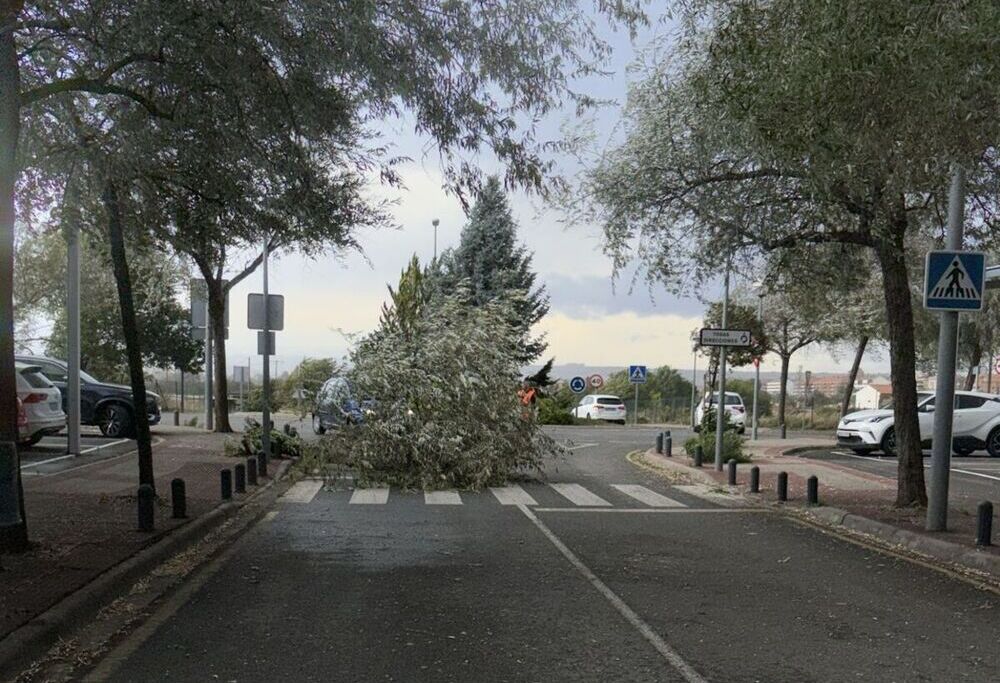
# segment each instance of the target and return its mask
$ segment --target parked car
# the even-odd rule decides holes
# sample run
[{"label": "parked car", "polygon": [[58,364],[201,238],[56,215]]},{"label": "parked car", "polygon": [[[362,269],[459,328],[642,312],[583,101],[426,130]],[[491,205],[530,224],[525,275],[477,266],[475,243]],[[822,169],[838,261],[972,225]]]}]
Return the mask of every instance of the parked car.
[{"label": "parked car", "polygon": [[[953,424],[953,451],[960,456],[968,455],[977,450],[986,449],[992,457],[1000,457],[1000,396],[981,392],[956,391]],[[874,452],[880,450],[887,455],[896,455],[896,440],[893,409],[889,407],[883,409],[858,411],[845,415],[840,421],[837,428],[837,444],[861,454]],[[933,431],[934,393],[919,392],[917,409],[921,440],[924,447],[929,447]]]},{"label": "parked car", "polygon": [[38,366],[15,361],[16,390],[25,422],[23,429],[19,428],[20,446],[33,446],[45,436],[60,432],[66,426],[66,415],[62,408],[61,394],[58,388],[42,374]]},{"label": "parked car", "polygon": [[572,412],[575,417],[583,419],[595,419],[614,422],[624,425],[626,421],[626,406],[621,398],[611,395],[588,395],[583,398],[580,403]]},{"label": "parked car", "polygon": [[[103,435],[114,438],[135,438],[135,419],[133,413],[132,392],[130,387],[102,382],[85,372],[80,371],[80,414],[81,424],[98,426]],[[41,373],[51,381],[61,392],[63,411],[67,411],[67,386],[68,366],[64,361],[45,357],[27,356],[16,356],[14,360],[39,367]],[[146,418],[150,425],[158,424],[161,418],[159,396],[152,392],[146,392]]]},{"label": "parked car", "polygon": [[[740,435],[746,432],[746,409],[741,395],[736,392],[725,392],[725,406],[730,422]],[[706,409],[714,410],[718,397],[718,392],[714,392],[705,396],[696,408],[695,417],[695,430],[699,430],[704,418]]]},{"label": "parked car", "polygon": [[20,398],[16,397],[17,413],[17,423],[19,444],[26,442],[30,436],[27,417],[23,404]]},{"label": "parked car", "polygon": [[360,424],[364,422],[365,412],[355,398],[350,382],[345,377],[332,377],[325,382],[317,393],[314,410],[312,414],[312,423],[314,434],[324,434],[327,430],[337,428],[349,424]]}]

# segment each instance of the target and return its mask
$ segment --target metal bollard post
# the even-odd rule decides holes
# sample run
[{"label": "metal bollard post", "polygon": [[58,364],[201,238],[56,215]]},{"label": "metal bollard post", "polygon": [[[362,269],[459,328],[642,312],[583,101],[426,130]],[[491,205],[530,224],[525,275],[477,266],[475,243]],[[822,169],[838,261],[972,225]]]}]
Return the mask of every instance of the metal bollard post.
[{"label": "metal bollard post", "polygon": [[670,430],[664,431],[664,450],[667,457],[672,457],[672,436]]},{"label": "metal bollard post", "polygon": [[221,496],[223,500],[228,500],[232,498],[232,471],[227,469],[220,471]]},{"label": "metal bollard post", "polygon": [[759,493],[760,489],[760,471],[758,466],[753,466],[750,471],[750,493]]},{"label": "metal bollard post", "polygon": [[181,519],[186,518],[186,488],[184,480],[179,478],[176,478],[171,481],[172,518],[176,519]]},{"label": "metal bollard post", "polygon": [[664,438],[663,433],[658,433],[656,439],[656,454],[662,454],[664,450],[663,446]]},{"label": "metal bollard post", "polygon": [[173,413],[173,426],[179,426],[180,424],[180,414],[178,410],[174,410]]},{"label": "metal bollard post", "polygon": [[257,455],[258,465],[258,476],[261,478],[266,478],[268,475],[267,456],[262,452]]},{"label": "metal bollard post", "polygon": [[258,485],[257,474],[257,459],[253,457],[248,457],[246,463],[247,478],[249,485],[254,486]]},{"label": "metal bollard post", "polygon": [[138,504],[138,531],[149,532],[154,530],[154,502],[155,496],[153,488],[147,484],[143,484],[139,487],[137,496]]},{"label": "metal bollard post", "polygon": [[993,508],[992,503],[985,501],[979,504],[977,508],[978,517],[977,523],[976,546],[988,546],[992,545],[991,541],[992,529]]},{"label": "metal bollard post", "polygon": [[728,470],[728,486],[736,486],[737,482],[737,464],[734,459],[730,459],[727,464]]},{"label": "metal bollard post", "polygon": [[807,505],[814,506],[819,504],[818,497],[818,480],[817,476],[813,475],[807,479]]},{"label": "metal bollard post", "polygon": [[241,463],[234,466],[235,491],[237,493],[246,493],[246,466]]},{"label": "metal bollard post", "polygon": [[777,489],[778,501],[785,502],[788,500],[788,476],[786,472],[779,472],[777,480]]},{"label": "metal bollard post", "polygon": [[694,459],[694,466],[698,468],[702,468],[703,458],[703,449],[701,445],[697,445],[695,448]]}]

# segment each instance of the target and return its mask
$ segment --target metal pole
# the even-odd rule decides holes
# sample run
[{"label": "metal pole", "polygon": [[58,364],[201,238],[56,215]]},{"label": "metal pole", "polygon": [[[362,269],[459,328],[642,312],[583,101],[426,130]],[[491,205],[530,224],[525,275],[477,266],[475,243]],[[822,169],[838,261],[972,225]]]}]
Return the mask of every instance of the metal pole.
[{"label": "metal pole", "polygon": [[[757,358],[755,365],[755,373],[753,387],[752,416],[752,439],[757,441],[758,435],[758,404],[760,377],[760,365],[761,359]],[[763,293],[758,294],[758,321],[763,328]]]},{"label": "metal pole", "polygon": [[440,220],[436,218],[432,220],[434,236],[434,259],[436,262],[437,254],[437,230]]},{"label": "metal pole", "polygon": [[[947,311],[940,313],[939,340],[936,394],[933,419],[931,478],[926,525],[928,531],[945,531],[947,527],[948,495],[950,469],[959,313]],[[949,197],[947,248],[957,252],[963,246],[964,168],[954,163],[952,169],[953,174]]]},{"label": "metal pole", "polygon": [[696,348],[693,354],[692,386],[691,401],[691,424],[693,430],[696,426],[697,390],[697,359],[698,353]]},{"label": "metal pole", "polygon": [[637,382],[635,385],[635,398],[634,405],[635,407],[634,424],[636,427],[638,424],[638,418],[639,396],[639,385]]},{"label": "metal pole", "polygon": [[989,356],[989,362],[987,376],[987,393],[992,393],[992,378],[994,370],[994,359],[992,351]]},{"label": "metal pole", "polygon": [[214,428],[214,418],[212,406],[213,380],[213,368],[212,329],[211,320],[209,316],[209,308],[206,282],[205,346],[205,379],[204,383],[205,399],[204,411],[205,419],[205,429],[211,432]]},{"label": "metal pole", "polygon": [[[716,471],[723,472],[723,446],[725,399],[726,371],[726,356],[727,348],[723,345],[720,349],[720,371],[718,397],[715,416],[716,420],[715,467]],[[728,329],[728,308],[731,262],[731,256],[727,258],[724,282],[724,294],[722,310],[722,329]]]},{"label": "metal pole", "polygon": [[74,220],[65,233],[67,244],[67,361],[68,368],[66,405],[67,409],[67,454],[80,455],[80,373],[81,351],[80,302],[80,255],[79,228]]},{"label": "metal pole", "polygon": [[263,247],[262,270],[264,307],[263,336],[264,340],[263,355],[262,419],[262,452],[265,466],[270,457],[270,407],[269,403],[270,393],[270,348],[269,339],[270,335],[268,273],[268,238],[265,238]]},{"label": "metal pole", "polygon": [[180,412],[183,413],[185,412],[185,385],[184,378],[185,374],[182,369],[180,372]]}]

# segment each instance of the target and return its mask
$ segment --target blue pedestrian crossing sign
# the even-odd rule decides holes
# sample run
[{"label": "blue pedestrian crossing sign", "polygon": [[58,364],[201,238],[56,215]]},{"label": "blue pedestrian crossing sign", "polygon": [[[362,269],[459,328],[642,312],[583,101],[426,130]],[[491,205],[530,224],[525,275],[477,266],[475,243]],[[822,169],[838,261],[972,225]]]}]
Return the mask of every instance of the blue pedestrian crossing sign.
[{"label": "blue pedestrian crossing sign", "polygon": [[629,365],[629,379],[630,383],[637,384],[646,383],[647,379],[647,367],[643,365]]},{"label": "blue pedestrian crossing sign", "polygon": [[949,311],[977,311],[982,309],[983,302],[985,267],[985,254],[981,252],[943,251],[932,251],[927,254],[925,265],[925,276],[924,307],[930,310]]},{"label": "blue pedestrian crossing sign", "polygon": [[586,390],[587,384],[586,380],[583,377],[577,376],[571,379],[569,383],[570,389],[575,393],[581,393]]}]

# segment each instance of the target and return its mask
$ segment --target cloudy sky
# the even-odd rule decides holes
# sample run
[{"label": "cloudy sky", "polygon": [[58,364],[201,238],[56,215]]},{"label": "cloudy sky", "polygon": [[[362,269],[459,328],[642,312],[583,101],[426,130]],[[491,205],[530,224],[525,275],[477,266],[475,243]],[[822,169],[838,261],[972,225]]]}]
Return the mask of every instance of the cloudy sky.
[{"label": "cloudy sky", "polygon": [[[349,349],[349,334],[369,332],[377,323],[380,309],[387,296],[386,283],[394,283],[414,252],[426,263],[433,253],[433,218],[439,218],[438,250],[456,245],[466,218],[459,201],[442,190],[438,161],[426,139],[416,136],[406,121],[387,122],[384,136],[396,146],[393,152],[414,159],[400,168],[405,187],[398,190],[372,183],[371,195],[395,200],[393,212],[398,229],[366,232],[358,236],[365,255],[354,253],[312,261],[288,254],[273,262],[270,274],[271,292],[285,295],[285,330],[277,335],[277,372],[288,370],[305,357],[343,357]],[[642,282],[630,292],[632,272],[625,272],[615,284],[609,259],[601,253],[600,229],[594,225],[564,225],[559,209],[538,204],[538,200],[516,192],[509,197],[523,241],[534,254],[534,268],[551,297],[551,313],[539,324],[549,341],[548,355],[555,356],[557,364],[578,363],[600,366],[623,366],[633,363],[689,369],[692,363],[690,333],[700,325],[704,304],[695,299],[679,299],[661,291],[650,292]],[[643,32],[633,44],[626,35],[607,34],[616,49],[607,78],[592,79],[583,84],[593,93],[622,102],[630,79],[629,67],[656,38],[672,28],[660,25]],[[260,368],[254,333],[244,329],[246,294],[261,288],[259,272],[245,281],[232,294],[233,325],[228,346],[230,366],[251,363],[256,375]],[[802,352],[792,364],[816,371],[839,371],[850,361],[845,352],[838,358],[819,348],[811,353]],[[596,115],[596,129],[603,140],[613,140],[617,134],[618,107],[611,106]],[[540,132],[554,139],[565,124],[573,125],[572,112],[561,112],[544,122]],[[480,162],[487,171],[495,169],[494,160],[485,157]],[[560,160],[563,173],[575,171],[570,160]],[[717,296],[720,289],[717,284],[706,287],[706,295]],[[777,369],[776,359],[767,358],[763,368]],[[882,365],[873,358],[872,367]]]}]

